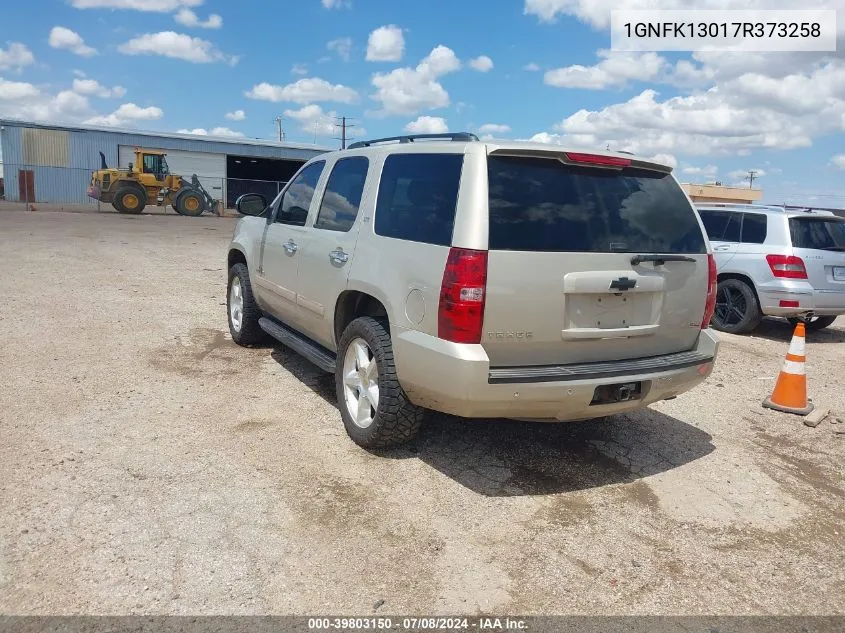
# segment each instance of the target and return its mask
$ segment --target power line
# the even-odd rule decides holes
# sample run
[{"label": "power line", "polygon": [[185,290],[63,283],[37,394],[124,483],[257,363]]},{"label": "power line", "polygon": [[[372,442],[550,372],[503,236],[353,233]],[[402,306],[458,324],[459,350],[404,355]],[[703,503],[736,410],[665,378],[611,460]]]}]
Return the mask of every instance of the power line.
[{"label": "power line", "polygon": [[352,137],[348,136],[347,131],[350,129],[359,126],[349,123],[350,119],[345,116],[335,117],[335,127],[341,127],[341,137],[332,137],[336,140],[341,140],[341,149],[346,149],[348,141],[355,139]]},{"label": "power line", "polygon": [[282,116],[277,116],[274,120],[277,126],[278,132],[278,139],[280,143],[285,140],[286,136],[282,126],[283,118]]},{"label": "power line", "polygon": [[758,172],[755,170],[749,170],[748,172],[749,188],[753,188],[753,182]]}]

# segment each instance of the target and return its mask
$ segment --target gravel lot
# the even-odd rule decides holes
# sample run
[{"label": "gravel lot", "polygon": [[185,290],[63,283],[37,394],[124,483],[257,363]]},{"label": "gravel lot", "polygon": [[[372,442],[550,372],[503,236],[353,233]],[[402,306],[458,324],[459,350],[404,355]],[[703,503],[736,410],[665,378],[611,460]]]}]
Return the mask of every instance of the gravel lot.
[{"label": "gravel lot", "polygon": [[807,339],[810,397],[833,414],[816,428],[759,406],[773,386],[792,333],[786,321],[767,321],[753,337],[723,336],[722,354],[713,376],[697,390],[643,412],[584,423],[550,425],[436,418],[412,447],[375,456],[348,441],[334,403],[332,380],[283,347],[249,350],[236,347],[228,337],[225,313],[225,250],[234,220],[39,211],[0,213],[0,245],[3,255],[0,364],[0,612],[7,614],[276,614],[367,613],[390,614],[424,613],[573,614],[845,614],[845,422],[845,370],[845,320]]}]

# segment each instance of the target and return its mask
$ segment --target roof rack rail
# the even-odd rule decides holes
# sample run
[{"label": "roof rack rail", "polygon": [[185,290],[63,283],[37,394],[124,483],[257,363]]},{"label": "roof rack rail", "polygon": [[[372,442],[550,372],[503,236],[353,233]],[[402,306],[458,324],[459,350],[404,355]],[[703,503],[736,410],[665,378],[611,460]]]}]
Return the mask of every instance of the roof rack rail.
[{"label": "roof rack rail", "polygon": [[379,143],[383,143],[393,141],[397,141],[400,143],[409,143],[419,140],[440,139],[454,141],[478,141],[479,139],[475,134],[463,132],[457,133],[429,134],[419,134],[396,136],[356,142],[348,146],[348,149],[353,149],[367,147]]},{"label": "roof rack rail", "polygon": [[755,204],[751,203],[740,203],[718,202],[694,202],[695,207],[743,208],[754,209],[760,209],[758,210],[766,209],[779,210],[784,211],[785,207],[781,205]]}]

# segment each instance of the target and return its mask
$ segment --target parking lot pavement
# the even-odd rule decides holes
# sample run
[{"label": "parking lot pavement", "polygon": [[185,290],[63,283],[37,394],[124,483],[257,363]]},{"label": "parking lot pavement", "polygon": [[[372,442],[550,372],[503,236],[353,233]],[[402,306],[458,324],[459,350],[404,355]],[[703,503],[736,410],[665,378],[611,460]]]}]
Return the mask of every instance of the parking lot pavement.
[{"label": "parking lot pavement", "polygon": [[553,425],[434,418],[414,446],[377,455],[362,451],[347,438],[334,403],[332,380],[285,348],[241,349],[229,340],[225,314],[225,248],[235,222],[224,218],[6,212],[0,214],[0,245],[3,255],[0,364],[0,612],[7,614],[250,613],[372,613],[380,600],[378,613],[675,614],[721,613],[845,614],[845,422],[845,391],[845,320],[807,338],[809,391],[816,404],[832,409],[831,418],[810,429],[799,418],[762,409],[786,354],[791,329],[785,322],[767,321],[752,337],[722,335],[722,355],[711,378],[698,389],[642,412],[590,422]]}]

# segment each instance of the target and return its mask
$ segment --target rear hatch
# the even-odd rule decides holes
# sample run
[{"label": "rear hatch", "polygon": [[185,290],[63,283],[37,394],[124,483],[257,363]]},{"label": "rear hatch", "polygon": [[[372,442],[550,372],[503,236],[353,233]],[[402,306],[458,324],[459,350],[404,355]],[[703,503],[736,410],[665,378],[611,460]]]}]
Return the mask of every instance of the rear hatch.
[{"label": "rear hatch", "polygon": [[708,247],[695,211],[668,168],[628,158],[555,152],[517,154],[497,149],[488,155],[489,207],[489,244],[487,290],[482,343],[494,367],[577,363],[649,357],[685,351],[695,346],[700,332],[708,288]]},{"label": "rear hatch", "polygon": [[789,224],[794,255],[800,258],[804,263],[809,283],[819,292],[816,298],[816,307],[845,307],[845,219],[832,216],[807,216],[790,217]]}]

